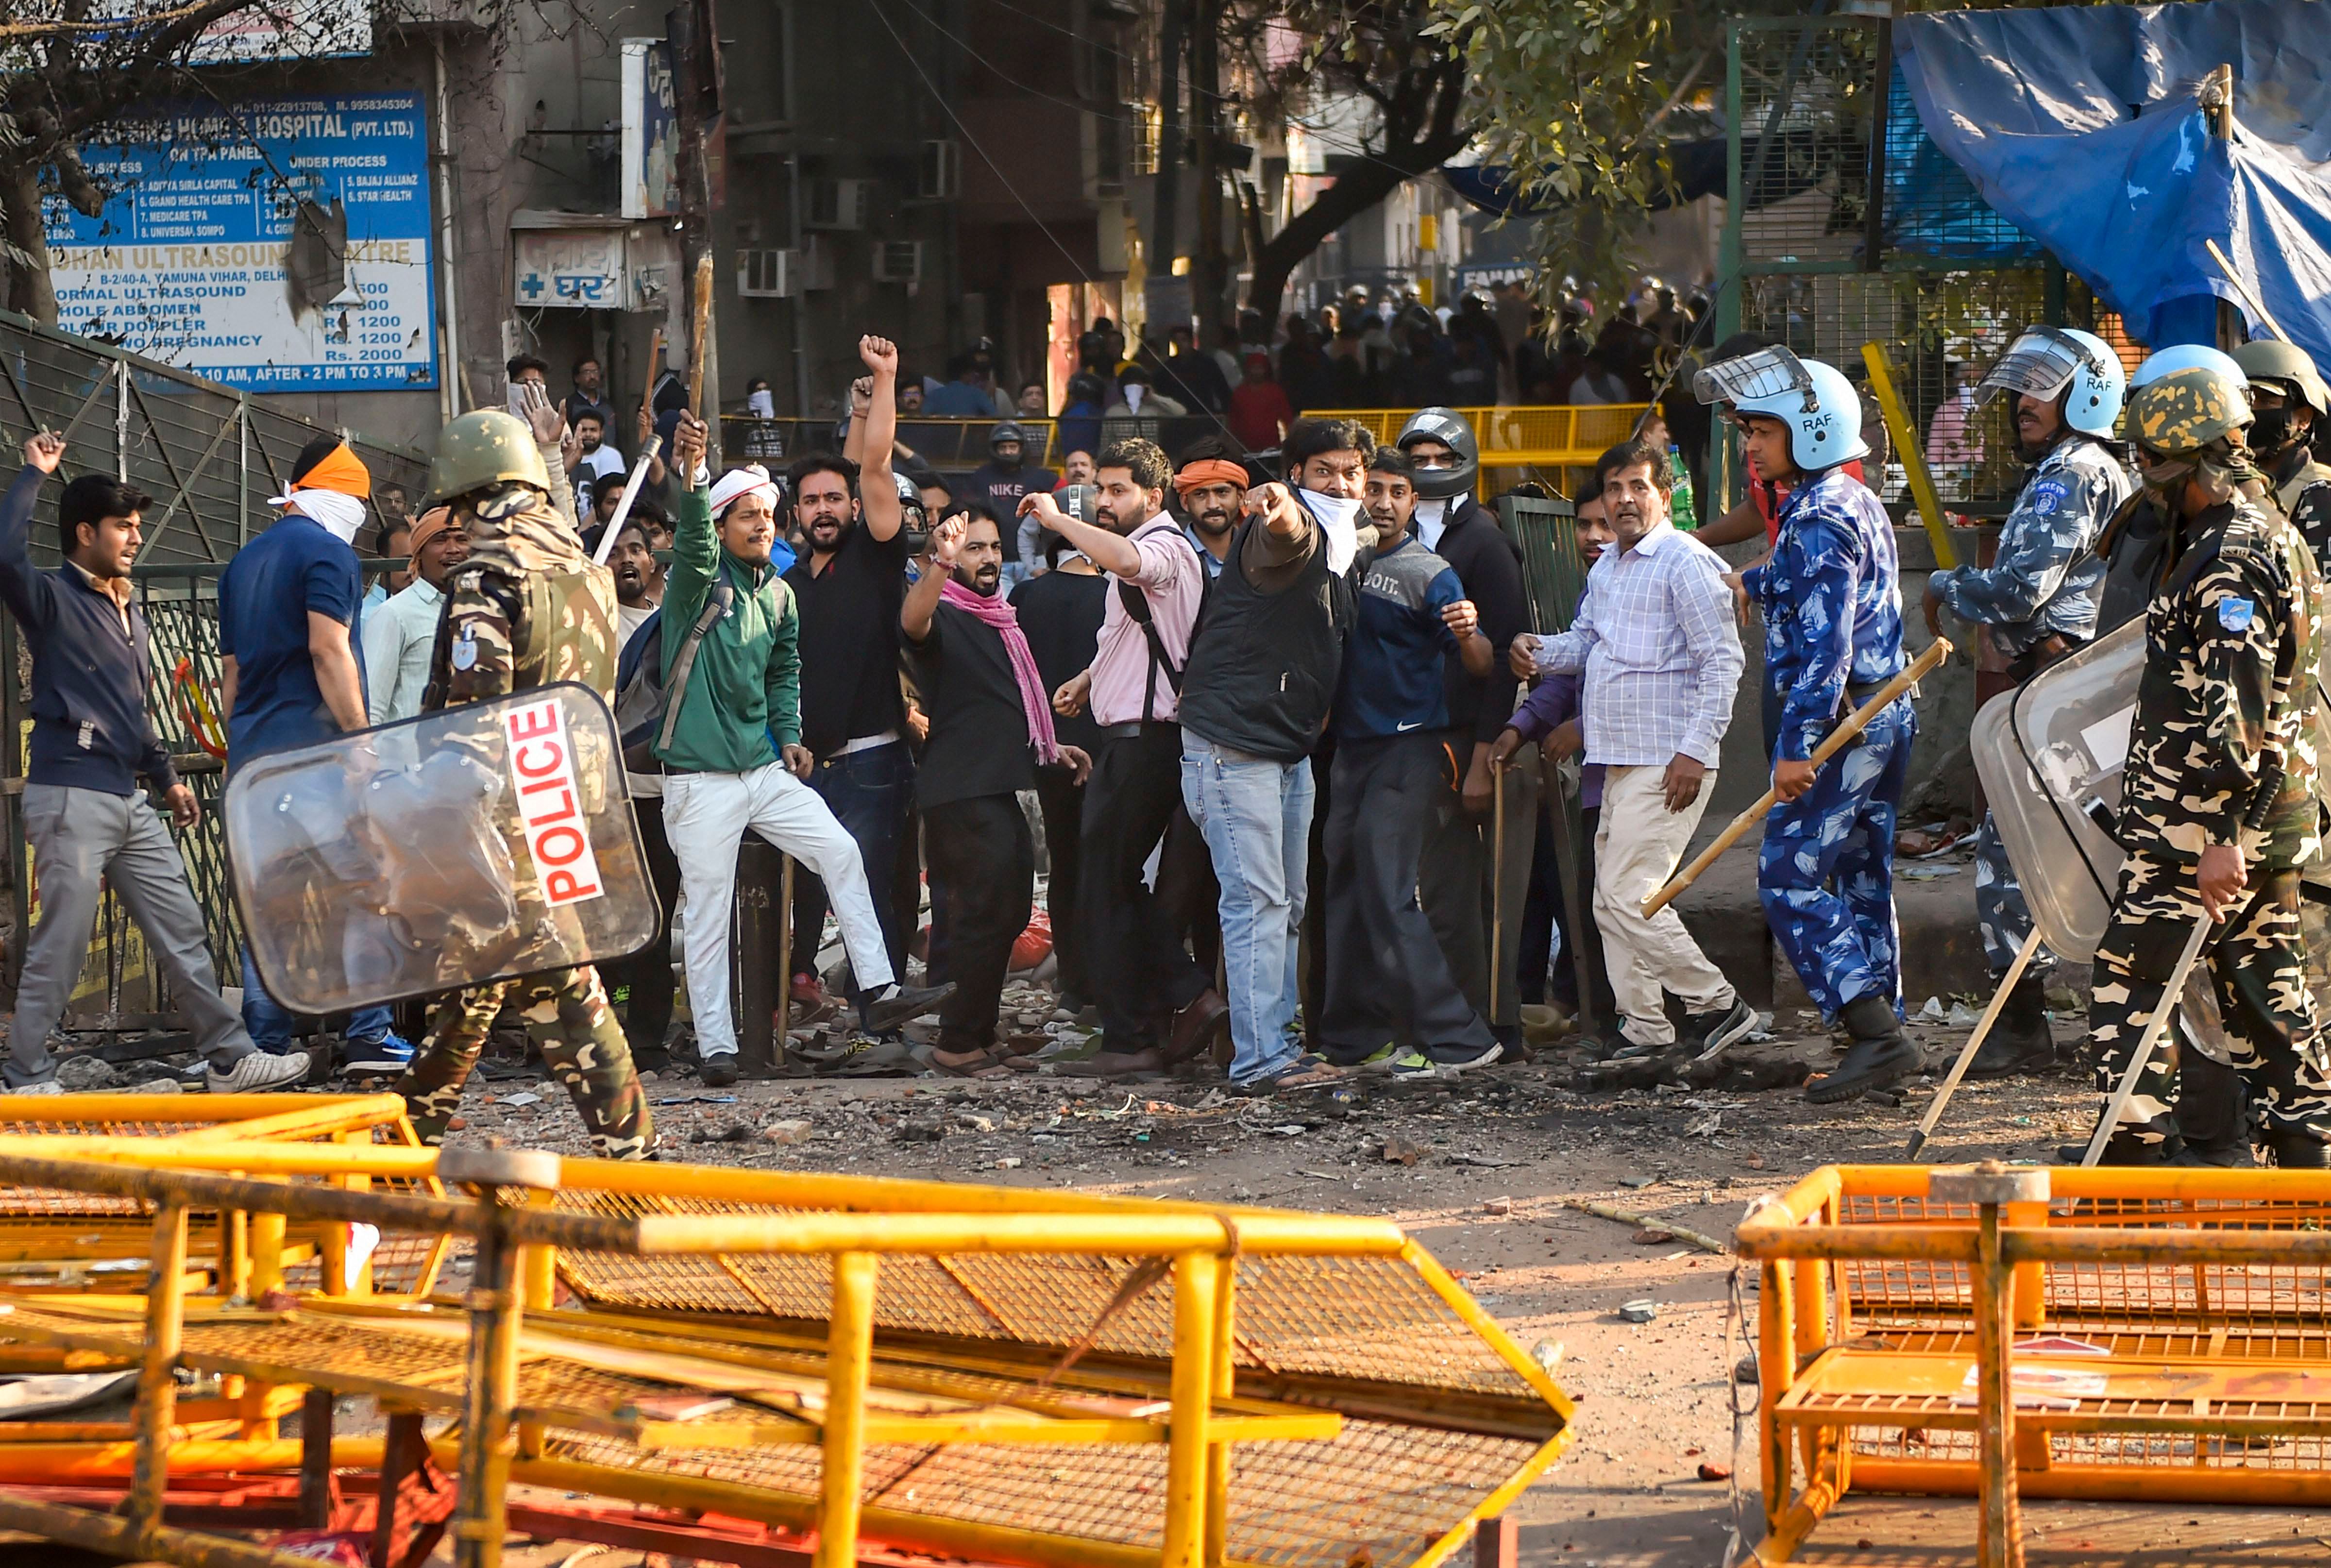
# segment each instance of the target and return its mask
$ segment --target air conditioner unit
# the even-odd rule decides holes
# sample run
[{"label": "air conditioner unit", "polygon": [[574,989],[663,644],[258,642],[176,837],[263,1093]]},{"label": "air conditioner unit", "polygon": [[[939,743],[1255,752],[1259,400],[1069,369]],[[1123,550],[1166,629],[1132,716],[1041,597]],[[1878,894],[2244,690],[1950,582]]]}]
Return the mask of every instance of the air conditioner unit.
[{"label": "air conditioner unit", "polygon": [[737,251],[737,292],[741,297],[789,299],[797,296],[804,289],[802,252],[790,249],[771,248]]},{"label": "air conditioner unit", "polygon": [[861,178],[816,178],[808,183],[805,226],[813,229],[854,231],[865,228],[872,181]]},{"label": "air conditioner unit", "polygon": [[920,283],[923,246],[922,241],[887,240],[878,242],[872,259],[872,275],[875,280],[912,285]]},{"label": "air conditioner unit", "polygon": [[927,199],[955,199],[961,195],[961,144],[950,139],[933,139],[923,142],[918,195]]}]

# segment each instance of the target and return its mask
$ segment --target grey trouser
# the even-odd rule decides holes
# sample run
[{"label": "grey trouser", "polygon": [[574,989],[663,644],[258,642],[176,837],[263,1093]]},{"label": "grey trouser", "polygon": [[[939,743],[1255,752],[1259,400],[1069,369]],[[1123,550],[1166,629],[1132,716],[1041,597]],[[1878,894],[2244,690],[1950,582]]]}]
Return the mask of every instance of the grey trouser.
[{"label": "grey trouser", "polygon": [[143,792],[125,797],[87,789],[33,784],[22,794],[26,835],[33,851],[40,913],[25,954],[7,1056],[0,1074],[13,1088],[50,1079],[55,1068],[46,1045],[75,988],[90,945],[103,882],[108,882],[145,933],[149,949],[170,984],[173,999],[213,1065],[224,1069],[255,1049],[238,1014],[221,996],[203,919],[172,837]]}]

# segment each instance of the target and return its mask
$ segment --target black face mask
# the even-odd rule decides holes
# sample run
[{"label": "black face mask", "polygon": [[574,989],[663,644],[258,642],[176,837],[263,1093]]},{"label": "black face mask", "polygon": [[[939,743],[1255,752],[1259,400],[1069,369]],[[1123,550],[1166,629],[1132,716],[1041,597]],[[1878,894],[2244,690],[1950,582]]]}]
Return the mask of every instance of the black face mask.
[{"label": "black face mask", "polygon": [[2249,432],[2249,442],[2253,450],[2261,453],[2279,452],[2294,439],[2293,411],[2288,406],[2261,412],[2256,414]]}]

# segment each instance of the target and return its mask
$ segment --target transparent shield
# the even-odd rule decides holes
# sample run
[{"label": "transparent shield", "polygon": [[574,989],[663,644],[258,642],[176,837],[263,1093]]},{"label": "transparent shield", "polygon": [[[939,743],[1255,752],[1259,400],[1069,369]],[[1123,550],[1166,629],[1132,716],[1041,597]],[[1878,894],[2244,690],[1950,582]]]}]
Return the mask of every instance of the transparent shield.
[{"label": "transparent shield", "polygon": [[439,712],[250,763],[229,783],[222,808],[247,948],[271,995],[295,1012],[319,1015],[630,955],[653,939],[660,918],[624,784],[616,730],[604,703],[585,687],[566,683]]},{"label": "transparent shield", "polygon": [[2045,327],[2027,328],[1985,376],[1980,387],[1985,399],[2003,394],[2050,397],[2060,391],[2089,356],[2087,347],[2060,329]]},{"label": "transparent shield", "polygon": [[1694,394],[1701,404],[1738,403],[1774,397],[1792,391],[1812,396],[1812,379],[1799,358],[1786,347],[1772,347],[1721,361],[1699,370],[1694,377]]}]

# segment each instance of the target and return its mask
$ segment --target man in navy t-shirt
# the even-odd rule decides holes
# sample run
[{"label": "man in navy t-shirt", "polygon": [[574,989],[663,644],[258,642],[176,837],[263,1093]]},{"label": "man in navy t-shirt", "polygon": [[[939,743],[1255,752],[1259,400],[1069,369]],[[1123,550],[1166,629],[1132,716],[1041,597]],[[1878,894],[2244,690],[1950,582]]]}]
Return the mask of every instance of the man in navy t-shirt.
[{"label": "man in navy t-shirt", "polygon": [[[359,645],[362,581],[352,541],[364,518],[370,474],[345,442],[325,435],[300,451],[288,493],[270,503],[286,508],[281,518],[234,556],[220,579],[220,633],[230,774],[263,755],[314,745],[367,727]],[[373,1006],[349,1016],[347,1073],[382,1076],[404,1070],[413,1049],[393,1033],[388,1009]],[[244,1024],[260,1049],[280,1055],[290,1051],[293,1020],[266,992],[246,950],[243,961]]]},{"label": "man in navy t-shirt", "polygon": [[1419,861],[1457,765],[1443,734],[1450,723],[1443,660],[1453,651],[1476,679],[1488,670],[1495,654],[1453,569],[1407,531],[1417,503],[1409,458],[1395,449],[1379,448],[1371,458],[1363,500],[1378,541],[1365,572],[1329,726],[1336,741],[1325,829],[1327,948],[1326,1003],[1317,1037],[1333,1067],[1380,1066],[1395,1077],[1426,1079],[1495,1062],[1502,1050],[1459,986],[1416,896]]}]

